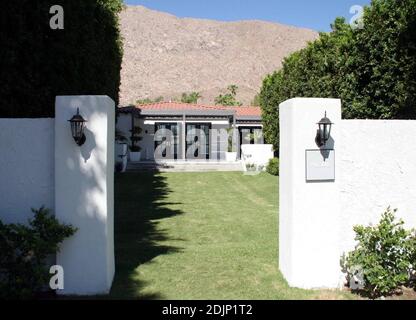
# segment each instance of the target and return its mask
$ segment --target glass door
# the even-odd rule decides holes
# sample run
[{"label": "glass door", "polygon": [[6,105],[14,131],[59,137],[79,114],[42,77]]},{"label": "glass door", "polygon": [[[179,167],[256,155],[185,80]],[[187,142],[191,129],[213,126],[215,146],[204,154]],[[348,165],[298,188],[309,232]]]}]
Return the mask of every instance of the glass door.
[{"label": "glass door", "polygon": [[177,123],[155,123],[155,160],[174,160],[178,159],[179,141],[179,132]]},{"label": "glass door", "polygon": [[186,158],[189,160],[210,160],[210,134],[211,124],[187,123],[186,126]]}]

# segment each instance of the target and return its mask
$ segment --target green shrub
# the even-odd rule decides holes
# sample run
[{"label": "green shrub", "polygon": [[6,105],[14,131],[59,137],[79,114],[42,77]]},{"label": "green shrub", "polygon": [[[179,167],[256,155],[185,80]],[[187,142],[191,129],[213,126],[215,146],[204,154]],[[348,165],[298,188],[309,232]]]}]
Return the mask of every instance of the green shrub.
[{"label": "green shrub", "polygon": [[412,269],[411,274],[411,284],[416,291],[416,230],[414,230],[411,239],[411,243],[412,241],[411,247],[413,248],[411,258]]},{"label": "green shrub", "polygon": [[242,103],[238,101],[236,97],[237,97],[238,86],[234,85],[231,85],[227,87],[228,93],[224,94],[225,95],[221,94],[215,98],[215,103],[216,105],[227,106],[242,106]]},{"label": "green shrub", "polygon": [[277,176],[279,175],[279,159],[277,158],[273,158],[275,159],[271,159],[268,164],[266,169],[269,174]]},{"label": "green shrub", "polygon": [[32,210],[34,213],[34,219],[29,221],[29,225],[27,226],[20,224],[3,224],[0,220],[0,299],[26,299],[32,297],[47,285],[50,277],[49,270],[46,265],[46,259],[51,255],[59,251],[59,245],[65,238],[69,237],[75,233],[76,229],[69,225],[60,224],[55,217],[51,216],[49,210],[43,207],[38,210]]},{"label": "green shrub", "polygon": [[197,104],[199,99],[202,98],[201,94],[198,92],[192,92],[190,93],[182,93],[182,95],[180,101],[183,103],[193,104]]},{"label": "green shrub", "polygon": [[154,99],[147,98],[143,99],[140,99],[136,101],[136,104],[141,105],[157,103],[162,102],[166,99],[162,96],[160,96]]},{"label": "green shrub", "polygon": [[414,259],[415,255],[415,241],[411,231],[403,229],[404,221],[396,221],[395,216],[396,210],[392,211],[389,207],[382,217],[380,223],[376,226],[356,226],[354,229],[358,243],[354,251],[343,257],[342,262],[343,266],[348,278],[349,282],[357,276],[357,272],[360,272],[359,287],[354,289],[360,293],[372,298],[394,294],[402,286],[410,285],[411,275],[415,269]]}]

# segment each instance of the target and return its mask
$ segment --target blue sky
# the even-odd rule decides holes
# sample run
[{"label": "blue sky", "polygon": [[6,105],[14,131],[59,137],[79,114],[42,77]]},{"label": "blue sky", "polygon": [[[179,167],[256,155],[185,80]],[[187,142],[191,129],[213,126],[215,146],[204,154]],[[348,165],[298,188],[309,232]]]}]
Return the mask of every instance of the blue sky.
[{"label": "blue sky", "polygon": [[277,22],[290,25],[309,28],[319,31],[330,31],[330,25],[336,17],[343,16],[350,20],[353,15],[349,11],[353,5],[368,5],[372,0],[124,0],[125,4],[136,5],[142,5],[151,9],[170,13],[180,17],[204,18],[225,21],[230,21],[252,19],[256,19]]}]

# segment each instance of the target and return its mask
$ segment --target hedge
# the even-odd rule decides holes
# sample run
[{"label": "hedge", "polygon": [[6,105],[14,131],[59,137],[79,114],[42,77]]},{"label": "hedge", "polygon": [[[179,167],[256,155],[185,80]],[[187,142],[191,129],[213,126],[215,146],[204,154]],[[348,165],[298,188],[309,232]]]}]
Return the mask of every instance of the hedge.
[{"label": "hedge", "polygon": [[291,55],[284,60],[282,69],[266,77],[263,83],[260,98],[263,113],[266,139],[274,144],[276,150],[279,150],[279,126],[278,105],[285,100],[295,97],[341,98],[343,103],[343,117],[347,119],[416,119],[416,0],[373,0],[370,6],[365,8],[364,17],[364,29],[352,29],[342,17],[335,20],[330,33],[321,33],[317,40],[308,44],[306,48]]},{"label": "hedge", "polygon": [[[25,0],[13,1],[7,0],[0,4],[0,21],[1,25],[0,38],[1,47],[0,68],[2,75],[0,79],[0,117],[16,118],[53,117],[55,96],[60,95],[81,95],[85,94],[108,95],[118,103],[118,98],[122,52],[122,46],[119,29],[118,14],[122,8],[122,0]],[[64,10],[64,30],[51,30],[49,23],[53,15],[48,12],[53,5],[61,5]]]}]

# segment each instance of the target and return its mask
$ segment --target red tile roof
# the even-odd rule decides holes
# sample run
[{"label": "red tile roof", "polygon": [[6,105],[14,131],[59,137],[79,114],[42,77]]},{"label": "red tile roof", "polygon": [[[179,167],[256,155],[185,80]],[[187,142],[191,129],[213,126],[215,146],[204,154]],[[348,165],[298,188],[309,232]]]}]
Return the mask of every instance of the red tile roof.
[{"label": "red tile roof", "polygon": [[191,104],[175,102],[158,102],[160,103],[155,103],[140,105],[136,106],[136,108],[143,110],[208,110],[206,109],[215,110],[227,110],[227,108],[219,106],[210,106],[198,104]]},{"label": "red tile roof", "polygon": [[237,112],[237,116],[243,117],[241,116],[256,117],[261,117],[262,113],[261,112],[261,108],[259,107],[233,107],[228,109],[235,109]]},{"label": "red tile roof", "polygon": [[146,110],[179,110],[183,111],[190,110],[199,110],[203,111],[210,110],[227,110],[236,111],[236,115],[240,117],[261,117],[261,107],[237,107],[215,106],[211,106],[199,104],[191,104],[176,102],[158,102],[160,103],[155,103],[140,105],[136,106],[137,109]]}]

